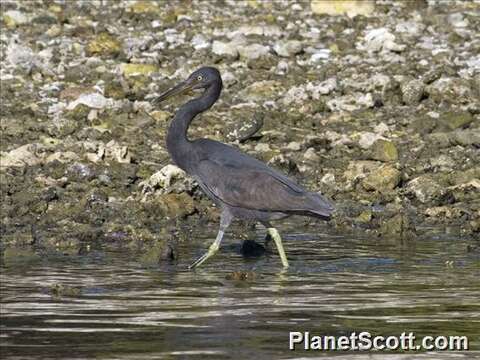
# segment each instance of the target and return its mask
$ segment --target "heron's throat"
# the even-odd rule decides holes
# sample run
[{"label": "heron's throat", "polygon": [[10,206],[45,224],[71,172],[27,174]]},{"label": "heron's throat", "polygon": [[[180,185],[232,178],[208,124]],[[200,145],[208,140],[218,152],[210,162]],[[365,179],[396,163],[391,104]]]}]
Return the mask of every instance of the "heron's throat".
[{"label": "heron's throat", "polygon": [[193,148],[192,144],[188,138],[187,134],[189,126],[195,116],[207,110],[215,103],[219,96],[222,88],[222,82],[211,84],[201,96],[190,101],[181,106],[177,112],[169,127],[166,139],[167,149],[175,164],[181,168],[188,171],[189,164],[196,161],[196,154]]}]

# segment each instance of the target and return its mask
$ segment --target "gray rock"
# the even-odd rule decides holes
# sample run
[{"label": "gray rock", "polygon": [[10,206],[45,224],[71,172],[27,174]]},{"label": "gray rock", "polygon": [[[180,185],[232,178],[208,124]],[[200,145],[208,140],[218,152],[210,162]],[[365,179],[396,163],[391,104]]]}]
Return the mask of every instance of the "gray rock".
[{"label": "gray rock", "polygon": [[19,44],[15,41],[11,40],[6,50],[6,59],[9,64],[22,69],[26,70],[29,72],[36,66],[40,67],[42,63],[41,61],[30,47]]},{"label": "gray rock", "polygon": [[399,184],[401,179],[401,175],[400,171],[389,165],[384,165],[372,171],[362,182],[364,189],[370,191],[376,191],[383,192],[387,191],[392,190]]},{"label": "gray rock", "polygon": [[232,41],[227,43],[228,42],[223,42],[215,40],[212,45],[212,52],[217,55],[221,56],[225,56],[234,58],[238,57],[238,50],[237,45],[236,43]]},{"label": "gray rock", "polygon": [[88,180],[86,181],[88,181],[92,179],[97,175],[93,168],[88,165],[81,163],[74,163],[67,169],[67,173],[68,177],[76,181]]},{"label": "gray rock", "polygon": [[440,119],[441,127],[446,130],[453,130],[465,127],[469,125],[473,120],[473,116],[470,112],[466,111],[450,111],[441,115]]},{"label": "gray rock", "polygon": [[41,144],[27,144],[7,152],[1,152],[0,159],[0,167],[16,167],[31,166],[36,165],[42,163],[43,155],[38,151],[44,148]]},{"label": "gray rock", "polygon": [[234,37],[239,34],[247,36],[251,36],[253,35],[269,37],[269,38],[276,37],[283,35],[284,33],[280,27],[273,25],[243,25],[236,31],[229,35],[230,37]]},{"label": "gray rock", "polygon": [[13,27],[26,24],[30,22],[30,15],[20,11],[16,10],[9,10],[4,12],[3,11],[2,17],[7,27],[13,28]]},{"label": "gray rock", "polygon": [[197,34],[192,38],[191,43],[195,50],[207,49],[208,48],[212,45],[211,44],[205,36],[201,34]]},{"label": "gray rock", "polygon": [[477,129],[461,130],[455,131],[451,133],[450,132],[451,139],[450,141],[454,144],[456,144],[464,146],[475,145],[476,147],[480,147],[480,128],[475,128]]},{"label": "gray rock", "polygon": [[366,149],[370,148],[376,141],[380,139],[384,139],[385,140],[382,136],[376,133],[370,132],[361,132],[358,140],[358,144],[361,148]]},{"label": "gray rock", "polygon": [[407,82],[401,85],[402,98],[404,103],[408,105],[417,105],[420,101],[424,95],[425,91],[425,86],[423,82],[419,80],[414,79]]},{"label": "gray rock", "polygon": [[353,93],[355,94],[346,95],[342,96],[329,100],[326,104],[329,110],[334,111],[339,111],[352,112],[364,108],[370,108],[374,107],[375,103],[373,97],[371,93]]},{"label": "gray rock", "polygon": [[428,136],[428,141],[433,142],[437,146],[442,148],[445,147],[449,147],[455,145],[468,146],[472,145],[476,146],[480,146],[480,129],[457,130],[450,132],[440,132],[434,133]]},{"label": "gray rock", "polygon": [[237,50],[240,55],[241,58],[249,60],[256,60],[262,57],[269,55],[270,51],[269,47],[259,44],[251,44],[249,45],[244,45],[238,46]]},{"label": "gray rock", "polygon": [[284,57],[290,57],[295,55],[299,53],[303,50],[303,44],[301,41],[295,40],[280,40],[275,44],[273,48],[274,50],[279,56]]},{"label": "gray rock", "polygon": [[83,94],[77,99],[69,104],[67,107],[68,110],[73,110],[76,106],[81,104],[85,105],[90,108],[95,109],[103,109],[109,106],[112,106],[112,100],[105,98],[102,94],[94,93],[89,93],[87,94]]},{"label": "gray rock", "polygon": [[[304,159],[311,161],[318,161],[320,158],[315,149],[316,148],[310,147],[305,151],[304,156],[303,154]],[[322,180],[323,182],[323,177]],[[331,173],[330,175],[332,175]]]},{"label": "gray rock", "polygon": [[243,101],[262,101],[275,99],[277,97],[281,94],[281,84],[279,81],[271,80],[264,80],[255,82],[241,91],[239,95]]},{"label": "gray rock", "polygon": [[153,193],[157,191],[161,194],[168,192],[170,187],[177,181],[185,179],[185,172],[181,169],[174,165],[170,164],[163,167],[162,169],[155,173],[148,179],[139,183],[139,186],[142,190],[142,194],[148,194]]},{"label": "gray rock", "polygon": [[395,42],[396,38],[387,28],[378,28],[367,31],[364,38],[364,42],[363,48],[370,52],[390,51],[399,52],[405,50],[406,45],[400,45]]},{"label": "gray rock", "polygon": [[396,147],[394,143],[390,141],[380,139],[376,140],[372,147],[372,154],[371,159],[377,160],[385,162],[396,161],[398,160],[398,152]]},{"label": "gray rock", "polygon": [[283,104],[287,106],[293,103],[301,103],[307,100],[309,96],[307,90],[306,92],[305,86],[295,86],[293,87],[292,87],[287,91],[282,99]]},{"label": "gray rock", "polygon": [[447,155],[440,155],[440,156],[430,159],[430,166],[436,170],[445,171],[451,170],[451,169],[455,167],[455,162],[452,157],[451,157]]},{"label": "gray rock", "polygon": [[308,83],[306,86],[306,90],[310,92],[311,96],[314,100],[318,100],[319,99],[321,95],[327,95],[336,90],[338,86],[337,79],[336,77],[332,77],[318,84]]},{"label": "gray rock", "polygon": [[110,140],[105,146],[105,157],[109,159],[112,159],[120,163],[130,163],[132,159],[132,156],[129,150],[128,146],[119,144],[114,140]]},{"label": "gray rock", "polygon": [[164,194],[155,199],[155,202],[159,209],[161,214],[170,218],[184,218],[188,215],[192,214],[195,210],[195,204],[191,196],[184,192],[178,194],[174,193]]},{"label": "gray rock", "polygon": [[332,51],[328,49],[318,49],[314,52],[313,52],[309,59],[309,63],[313,65],[319,63],[323,62],[328,60],[331,56]]},{"label": "gray rock", "polygon": [[237,122],[232,126],[228,130],[226,136],[229,141],[236,141],[243,142],[255,136],[262,127],[264,123],[264,113],[254,113],[252,117],[247,119],[242,120],[241,122]]},{"label": "gray rock", "polygon": [[301,144],[298,142],[291,142],[288,144],[287,145],[286,149],[294,151],[299,151],[301,148]]},{"label": "gray rock", "polygon": [[379,230],[380,234],[385,237],[392,238],[407,238],[411,237],[415,235],[415,227],[409,219],[404,213],[400,213],[395,215],[391,218],[383,222]]},{"label": "gray rock", "polygon": [[437,103],[464,104],[478,102],[478,97],[473,93],[469,80],[451,77],[441,77],[426,87],[426,91],[429,95],[430,99]]},{"label": "gray rock", "polygon": [[412,180],[407,184],[406,189],[407,193],[414,195],[421,203],[428,203],[435,202],[445,194],[445,188],[441,186],[434,180],[430,176],[426,175],[422,175]]},{"label": "gray rock", "polygon": [[371,0],[367,0],[339,1],[324,1],[312,0],[311,3],[311,9],[313,13],[318,14],[324,14],[336,16],[341,15],[346,15],[352,18],[358,15],[362,15],[367,16],[371,15],[375,9],[375,2]]},{"label": "gray rock", "polygon": [[71,151],[66,151],[64,152],[58,151],[46,157],[46,162],[58,161],[62,163],[68,163],[70,162],[77,161],[80,159],[78,155],[75,152]]}]

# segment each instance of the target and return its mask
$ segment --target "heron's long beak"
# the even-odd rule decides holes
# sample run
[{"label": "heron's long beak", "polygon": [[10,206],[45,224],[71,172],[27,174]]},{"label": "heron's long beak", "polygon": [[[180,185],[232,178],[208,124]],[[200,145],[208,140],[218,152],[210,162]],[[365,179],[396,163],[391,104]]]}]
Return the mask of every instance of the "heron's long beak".
[{"label": "heron's long beak", "polygon": [[152,103],[157,104],[158,104],[171,97],[178,94],[184,93],[191,90],[196,85],[196,81],[187,80],[180,83],[174,87],[168,90],[152,101]]}]

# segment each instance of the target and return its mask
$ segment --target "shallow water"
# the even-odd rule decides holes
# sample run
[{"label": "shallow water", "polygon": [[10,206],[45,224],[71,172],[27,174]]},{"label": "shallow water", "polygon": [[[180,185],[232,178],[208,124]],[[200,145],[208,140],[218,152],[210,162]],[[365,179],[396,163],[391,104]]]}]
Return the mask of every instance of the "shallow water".
[{"label": "shallow water", "polygon": [[[386,239],[350,237],[326,234],[326,227],[315,225],[298,231],[298,224],[292,222],[281,225],[291,269],[282,272],[277,254],[269,254],[253,259],[245,259],[240,255],[233,234],[227,237],[220,252],[196,272],[187,271],[186,266],[204,251],[215,235],[214,229],[208,229],[206,237],[181,246],[179,263],[146,267],[131,252],[96,250],[81,256],[45,256],[32,262],[21,258],[7,262],[2,269],[1,294],[1,353],[3,359],[83,359],[88,358],[111,359],[177,359],[190,358],[235,359],[301,358],[305,357],[372,358],[370,354],[349,352],[288,351],[289,331],[308,331],[316,335],[348,335],[352,332],[367,331],[375,335],[399,335],[403,332],[414,332],[417,338],[426,335],[467,335],[470,351],[423,353],[422,358],[480,358],[480,299],[479,252],[467,249],[478,244],[455,235],[429,235],[414,241],[403,242]],[[409,352],[399,355],[378,351],[374,358],[409,359],[419,357],[420,353]],[[250,271],[246,279],[235,279],[235,271]]]}]

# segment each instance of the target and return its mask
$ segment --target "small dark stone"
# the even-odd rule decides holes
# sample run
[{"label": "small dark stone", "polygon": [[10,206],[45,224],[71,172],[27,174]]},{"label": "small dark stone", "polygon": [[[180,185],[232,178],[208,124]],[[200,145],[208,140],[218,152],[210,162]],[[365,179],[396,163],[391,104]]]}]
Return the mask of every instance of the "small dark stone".
[{"label": "small dark stone", "polygon": [[384,106],[384,102],[380,94],[374,94],[373,96],[374,104],[374,108],[379,108],[383,106]]},{"label": "small dark stone", "polygon": [[178,259],[178,252],[176,248],[173,244],[169,243],[164,247],[164,248],[160,256],[160,260],[162,260],[173,261]]},{"label": "small dark stone", "polygon": [[82,180],[86,180],[88,181],[94,178],[96,175],[93,169],[87,165],[80,163],[75,163],[69,167],[67,172],[68,172],[69,177],[70,177],[78,181]]},{"label": "small dark stone", "polygon": [[228,280],[241,281],[253,280],[257,278],[257,276],[254,272],[248,271],[247,272],[241,271],[236,271],[229,274],[224,277]]},{"label": "small dark stone", "polygon": [[41,15],[34,17],[32,20],[33,23],[40,24],[45,24],[50,25],[55,24],[57,23],[57,19],[55,17],[48,15]]},{"label": "small dark stone", "polygon": [[47,201],[45,202],[50,202],[58,199],[58,195],[57,190],[55,187],[50,187],[46,189],[46,190],[43,194],[43,200]]}]

